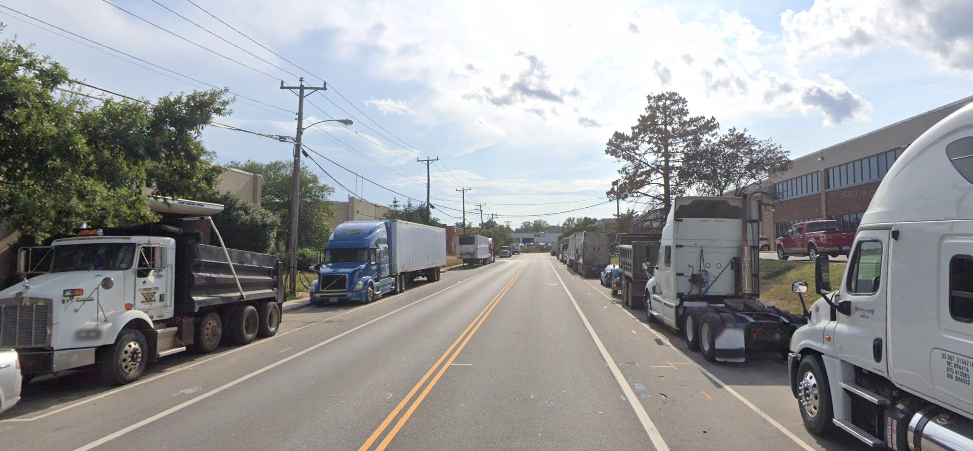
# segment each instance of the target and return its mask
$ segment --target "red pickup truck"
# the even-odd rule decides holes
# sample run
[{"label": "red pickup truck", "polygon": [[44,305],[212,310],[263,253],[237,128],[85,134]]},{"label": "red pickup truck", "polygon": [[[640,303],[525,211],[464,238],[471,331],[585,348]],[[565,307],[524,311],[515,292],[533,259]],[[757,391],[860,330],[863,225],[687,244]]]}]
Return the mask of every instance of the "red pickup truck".
[{"label": "red pickup truck", "polygon": [[784,235],[776,239],[776,252],[779,260],[786,260],[792,255],[807,256],[812,260],[816,259],[818,254],[828,254],[834,258],[840,254],[848,255],[856,234],[856,230],[842,230],[838,222],[834,220],[821,220],[798,223],[794,224]]}]

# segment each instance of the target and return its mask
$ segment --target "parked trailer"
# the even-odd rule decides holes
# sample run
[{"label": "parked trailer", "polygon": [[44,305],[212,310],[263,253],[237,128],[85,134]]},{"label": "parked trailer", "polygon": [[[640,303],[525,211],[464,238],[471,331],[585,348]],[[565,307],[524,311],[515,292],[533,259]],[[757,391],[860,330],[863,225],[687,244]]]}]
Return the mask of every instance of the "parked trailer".
[{"label": "parked trailer", "polygon": [[791,314],[759,300],[759,240],[760,206],[758,200],[733,197],[676,197],[661,236],[661,262],[645,287],[650,293],[646,314],[649,322],[659,321],[682,334],[690,350],[701,351],[708,361],[744,362],[748,351],[763,349],[786,353],[789,340],[795,329],[806,323],[805,317]]},{"label": "parked trailer", "polygon": [[578,250],[578,244],[580,240],[581,232],[572,234],[568,237],[564,254],[565,256],[563,261],[567,266],[573,270],[576,268],[576,263],[578,256],[577,254]]},{"label": "parked trailer", "polygon": [[597,276],[610,262],[610,247],[611,241],[609,233],[599,232],[582,232],[578,248],[578,257],[576,265],[576,271],[583,277],[588,278]]},{"label": "parked trailer", "polygon": [[417,277],[423,277],[430,282],[439,281],[441,268],[446,265],[446,246],[445,229],[397,220],[382,221],[353,221],[340,224],[329,238],[328,247],[324,254],[324,261],[310,268],[319,273],[318,279],[312,283],[310,295],[312,304],[332,303],[347,300],[369,303],[378,297],[394,292],[402,293]]},{"label": "parked trailer", "polygon": [[[124,384],[139,379],[148,363],[191,347],[202,353],[212,352],[226,335],[237,345],[249,344],[258,336],[268,337],[276,334],[281,318],[284,297],[282,264],[276,256],[226,248],[210,217],[179,220],[131,227],[80,231],[79,236],[55,240],[51,247],[49,271],[0,292],[0,347],[15,348],[20,354],[24,374],[31,376],[91,365],[99,366],[101,379],[108,384]],[[184,221],[207,221],[219,240],[221,246],[202,245],[199,233],[183,231]],[[17,262],[20,268],[33,267],[29,262]]]},{"label": "parked trailer", "polygon": [[492,258],[492,244],[491,239],[480,235],[462,235],[457,237],[457,258],[462,259],[464,264],[471,265],[477,264],[481,265],[489,263]]},{"label": "parked trailer", "polygon": [[[842,281],[839,287],[831,287],[827,255],[818,256],[815,274],[815,292],[823,297],[810,306],[810,323],[793,334],[788,364],[792,392],[807,431],[819,436],[840,430],[874,448],[901,450],[973,450],[973,391],[970,384],[973,353],[973,169],[973,106],[967,105],[943,119],[915,140],[890,167],[863,216],[854,241]],[[798,293],[807,289],[800,281],[793,286]]]},{"label": "parked trailer", "polygon": [[[653,241],[634,241],[629,244],[619,245],[619,262],[622,298],[624,303],[630,308],[637,309],[644,309],[645,297],[645,285],[651,275],[658,260],[661,235],[658,235]],[[613,295],[617,292],[613,287]]]}]

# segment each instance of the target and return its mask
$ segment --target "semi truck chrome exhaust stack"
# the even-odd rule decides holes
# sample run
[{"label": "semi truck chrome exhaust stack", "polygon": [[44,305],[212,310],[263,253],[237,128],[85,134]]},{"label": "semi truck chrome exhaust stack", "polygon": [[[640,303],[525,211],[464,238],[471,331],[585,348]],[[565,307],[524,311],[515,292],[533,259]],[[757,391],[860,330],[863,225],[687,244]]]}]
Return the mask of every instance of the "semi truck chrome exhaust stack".
[{"label": "semi truck chrome exhaust stack", "polygon": [[908,440],[910,451],[956,451],[973,450],[973,422],[961,416],[936,406],[931,405],[924,408],[914,415],[910,421],[908,431]]}]

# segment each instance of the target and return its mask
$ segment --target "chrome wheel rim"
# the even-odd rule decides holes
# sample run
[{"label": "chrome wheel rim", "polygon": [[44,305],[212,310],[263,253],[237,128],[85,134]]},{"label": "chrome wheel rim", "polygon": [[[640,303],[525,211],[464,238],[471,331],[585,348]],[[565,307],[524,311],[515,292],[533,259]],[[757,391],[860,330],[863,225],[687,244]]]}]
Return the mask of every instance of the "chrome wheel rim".
[{"label": "chrome wheel rim", "polygon": [[812,418],[816,417],[819,411],[820,403],[820,394],[818,384],[815,376],[812,371],[808,371],[804,375],[798,387],[799,401],[804,411],[808,417]]},{"label": "chrome wheel rim", "polygon": [[123,349],[121,358],[119,364],[121,370],[125,373],[129,375],[137,374],[141,365],[143,353],[141,345],[136,341],[128,341]]},{"label": "chrome wheel rim", "polygon": [[779,247],[777,249],[777,254],[779,258],[783,258],[784,257],[784,253],[783,248]]},{"label": "chrome wheel rim", "polygon": [[267,327],[272,330],[278,326],[279,322],[279,313],[276,307],[271,306],[268,316],[268,322]]},{"label": "chrome wheel rim", "polygon": [[811,247],[808,252],[810,261],[811,260],[815,260],[818,255],[816,248],[812,247]]},{"label": "chrome wheel rim", "polygon": [[685,329],[685,335],[688,343],[689,342],[693,341],[695,332],[694,327],[694,322],[691,315],[686,318],[684,327]]}]

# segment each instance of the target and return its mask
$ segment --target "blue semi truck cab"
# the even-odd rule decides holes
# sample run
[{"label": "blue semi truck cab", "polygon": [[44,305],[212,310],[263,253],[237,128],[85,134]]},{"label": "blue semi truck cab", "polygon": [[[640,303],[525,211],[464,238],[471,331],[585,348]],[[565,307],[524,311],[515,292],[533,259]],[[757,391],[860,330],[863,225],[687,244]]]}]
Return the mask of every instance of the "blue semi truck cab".
[{"label": "blue semi truck cab", "polygon": [[318,272],[318,278],[311,284],[310,301],[314,304],[354,301],[369,303],[386,294],[405,291],[406,284],[420,275],[433,282],[439,279],[440,267],[445,265],[445,229],[395,220],[382,221],[353,221],[340,224],[330,237],[321,262],[310,269]]}]

